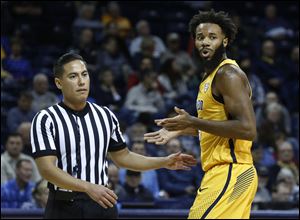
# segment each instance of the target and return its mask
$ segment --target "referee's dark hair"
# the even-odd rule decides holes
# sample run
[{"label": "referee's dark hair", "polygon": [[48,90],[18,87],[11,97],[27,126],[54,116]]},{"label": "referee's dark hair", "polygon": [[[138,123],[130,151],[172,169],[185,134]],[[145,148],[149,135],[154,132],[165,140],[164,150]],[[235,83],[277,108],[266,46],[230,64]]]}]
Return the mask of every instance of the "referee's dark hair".
[{"label": "referee's dark hair", "polygon": [[228,14],[223,11],[216,12],[212,9],[209,11],[199,11],[199,13],[193,16],[193,17],[189,23],[189,30],[195,40],[196,29],[200,23],[211,23],[216,24],[220,26],[223,32],[228,39],[228,45],[230,45],[234,40],[237,33],[237,27],[233,21],[229,16]]},{"label": "referee's dark hair", "polygon": [[53,71],[54,75],[55,78],[59,78],[63,75],[64,71],[64,65],[72,61],[76,60],[80,60],[84,62],[86,65],[86,63],[80,55],[73,52],[69,52],[64,54],[60,57],[59,58],[54,65]]}]

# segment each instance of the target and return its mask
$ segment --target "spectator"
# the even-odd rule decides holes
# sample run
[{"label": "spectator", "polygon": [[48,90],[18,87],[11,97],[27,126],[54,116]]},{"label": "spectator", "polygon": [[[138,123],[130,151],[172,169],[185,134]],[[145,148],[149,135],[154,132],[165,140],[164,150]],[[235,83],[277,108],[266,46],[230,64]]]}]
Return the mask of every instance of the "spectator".
[{"label": "spectator", "polygon": [[126,77],[123,71],[123,67],[128,64],[128,62],[124,55],[121,51],[119,47],[118,43],[115,37],[106,37],[108,38],[104,39],[103,44],[104,51],[102,51],[98,54],[97,63],[97,69],[100,70],[106,67],[108,67],[112,70],[114,78],[115,78],[116,85],[121,89],[125,88],[126,86]]},{"label": "spectator", "polygon": [[280,94],[285,75],[282,70],[281,63],[278,59],[279,56],[276,52],[276,48],[274,42],[271,40],[265,40],[262,42],[261,51],[261,56],[255,63],[255,72],[261,76],[262,77],[260,77],[264,85],[267,92],[271,90],[275,91],[278,94]]},{"label": "spectator", "polygon": [[76,40],[75,38],[75,42],[71,50],[79,54],[86,60],[88,71],[90,71],[95,74],[96,68],[96,64],[98,53],[97,48],[94,41],[94,33],[92,29],[90,28],[83,28],[80,33],[79,38]]},{"label": "spectator", "polygon": [[253,69],[252,62],[250,58],[246,57],[247,58],[242,59],[240,63],[240,65],[241,69],[245,72],[248,78],[250,85],[252,89],[252,98],[251,98],[255,112],[257,109],[257,108],[263,105],[265,101],[265,91],[262,83],[260,79],[254,71]]},{"label": "spectator", "polygon": [[32,109],[36,112],[40,111],[40,110],[50,106],[53,105],[58,102],[58,100],[57,96],[53,93],[49,91],[49,84],[47,75],[43,74],[44,73],[40,73],[36,75],[35,75],[33,79],[33,90],[31,93],[33,98],[32,105]]},{"label": "spectator", "polygon": [[283,19],[277,16],[277,7],[273,4],[267,4],[265,8],[265,16],[261,21],[260,27],[261,27],[263,34],[265,37],[269,37],[276,40],[282,40],[293,36],[293,31],[288,23]]},{"label": "spectator", "polygon": [[136,122],[128,128],[126,132],[128,135],[129,141],[128,139],[128,144],[131,145],[136,142],[143,142],[144,140],[144,135],[147,131],[147,126],[140,122]]},{"label": "spectator", "polygon": [[[148,170],[150,171],[145,171],[141,173],[141,184],[152,193],[153,197],[158,198],[160,197],[160,191],[159,187],[158,178],[156,170]],[[132,145],[131,151],[138,154],[146,156],[148,155],[145,148],[145,143],[143,142],[134,142]],[[126,169],[120,169],[119,172],[120,180],[123,185],[125,181],[126,172]]]},{"label": "spectator", "polygon": [[133,59],[132,57],[133,62],[133,66],[136,71],[141,65],[141,63],[144,58],[148,58],[151,59],[153,65],[153,69],[158,72],[160,68],[160,58],[155,56],[155,42],[153,38],[148,36],[149,37],[143,37],[141,41],[140,47],[141,47],[139,51],[133,55]]},{"label": "spectator", "polygon": [[276,159],[274,156],[274,149],[270,147],[267,148],[263,146],[264,145],[258,142],[254,142],[251,149],[253,158],[254,166],[258,169],[261,167],[266,167],[268,168],[272,166],[276,163]]},{"label": "spectator", "polygon": [[22,122],[18,128],[17,131],[17,133],[21,135],[23,144],[23,148],[22,152],[30,156],[32,156],[32,151],[30,139],[30,134],[31,122]]},{"label": "spectator", "polygon": [[109,37],[114,37],[117,41],[118,46],[119,46],[121,52],[131,64],[131,56],[129,52],[128,44],[127,39],[122,38],[119,31],[118,26],[116,23],[112,22],[109,23],[107,23],[104,27],[102,38],[101,37],[100,42]]},{"label": "spectator", "polygon": [[33,118],[36,113],[32,108],[32,99],[33,99],[32,95],[28,92],[21,92],[18,101],[18,106],[13,108],[8,111],[7,118],[7,127],[9,132],[16,132],[19,125],[23,122],[31,122]]},{"label": "spectator", "polygon": [[166,48],[162,40],[157,36],[151,34],[151,30],[149,24],[146,20],[141,20],[136,24],[136,28],[138,35],[137,37],[133,39],[131,43],[129,48],[131,56],[133,56],[141,50],[141,45],[143,38],[147,37],[151,37],[155,43],[154,44],[155,46],[153,54],[154,57],[159,58],[166,50]]},{"label": "spectator", "polygon": [[152,71],[154,70],[153,63],[152,59],[147,57],[143,57],[141,61],[138,70],[131,73],[128,77],[127,86],[127,90],[130,90],[131,88],[139,83],[141,73],[148,71]]},{"label": "spectator", "polygon": [[[193,167],[191,171],[187,172],[178,172],[174,170],[168,171],[164,169],[158,170],[159,181],[161,189],[166,191],[170,198],[174,198],[179,200],[181,205],[172,208],[187,208],[191,206],[198,189],[200,185],[201,179],[201,170],[197,167]],[[170,140],[166,145],[166,153],[182,151],[182,146],[180,140],[176,138]]]},{"label": "spectator", "polygon": [[290,94],[298,94],[299,90],[299,45],[298,45],[291,47],[290,55],[290,59],[286,59],[284,66],[286,76],[285,87],[290,89],[284,89],[282,90],[283,96],[285,99],[283,100],[289,110],[291,114],[298,113],[299,115],[299,101],[297,96],[295,95],[291,96]]},{"label": "spectator", "polygon": [[299,170],[298,172],[299,167],[296,165],[294,161],[294,157],[292,145],[288,142],[283,142],[278,146],[277,155],[277,163],[271,167],[270,168],[270,176],[268,184],[268,189],[271,191],[274,186],[274,182],[275,183],[279,173],[282,168],[286,168],[290,170],[294,176],[295,179],[297,184],[299,184]]},{"label": "spectator", "polygon": [[31,64],[29,60],[23,57],[23,47],[21,41],[17,39],[12,39],[11,46],[11,51],[12,49],[11,55],[3,59],[3,69],[7,71],[12,75],[14,80],[15,80],[22,86],[26,87],[26,86],[31,80],[33,76],[33,74]]},{"label": "spectator", "polygon": [[41,177],[38,170],[36,165],[32,157],[29,156],[22,153],[23,145],[21,135],[16,133],[11,133],[13,134],[9,134],[6,143],[5,148],[6,148],[5,152],[1,155],[1,185],[2,185],[8,181],[14,179],[16,176],[16,171],[15,173],[17,161],[22,159],[31,161],[32,165],[32,170],[31,181],[34,182],[40,181]]},{"label": "spectator", "polygon": [[274,192],[272,194],[272,198],[274,202],[292,202],[296,203],[299,202],[299,187],[295,182],[295,178],[291,171],[289,169],[283,168],[282,168],[277,178]]},{"label": "spectator", "polygon": [[259,141],[261,142],[267,147],[272,146],[270,147],[275,147],[275,138],[277,133],[282,133],[287,134],[291,130],[286,130],[285,126],[284,125],[284,120],[282,112],[282,107],[280,104],[276,103],[271,103],[267,105],[266,110],[266,119],[263,120],[258,127]]},{"label": "spectator", "polygon": [[108,180],[109,178],[108,184],[110,189],[114,191],[114,192],[118,197],[118,198],[121,202],[124,198],[126,194],[125,190],[119,180],[119,168],[112,163],[110,163],[108,167]]},{"label": "spectator", "polygon": [[253,202],[256,203],[263,203],[270,202],[272,198],[271,199],[271,195],[269,191],[266,187],[268,180],[269,172],[267,168],[267,167],[262,166],[257,169],[258,173],[258,187],[257,192],[256,194]]},{"label": "spectator", "polygon": [[296,164],[299,164],[299,139],[292,137],[288,137],[283,133],[277,133],[275,137],[275,142],[277,150],[281,144],[285,142],[288,142],[292,145],[293,149],[294,156],[294,160]]},{"label": "spectator", "polygon": [[163,89],[163,96],[167,105],[167,109],[170,109],[174,107],[172,106],[180,106],[183,108],[188,107],[183,104],[188,100],[187,94],[188,90],[186,83],[183,79],[182,75],[180,68],[178,64],[174,58],[168,58],[163,64],[161,69],[161,73],[158,77],[158,81],[162,87]]},{"label": "spectator", "polygon": [[122,95],[121,97],[121,92],[117,86],[115,86],[114,80],[114,76],[111,69],[109,68],[104,68],[100,73],[98,76],[98,80],[96,80],[100,83],[94,88],[97,88],[97,91],[95,91],[94,96],[98,105],[101,105],[106,106],[113,111],[118,111],[121,107],[123,99]]},{"label": "spectator", "polygon": [[138,117],[141,113],[158,114],[163,114],[165,110],[164,111],[165,104],[163,99],[158,89],[158,84],[156,80],[158,75],[154,72],[145,72],[141,74],[141,81],[138,85],[131,88],[127,94],[126,100],[124,105],[125,109],[123,109],[123,117],[128,118],[131,124],[135,122]]},{"label": "spectator", "polygon": [[37,182],[32,192],[32,201],[23,203],[23,204],[21,207],[21,209],[25,209],[30,210],[40,208],[45,209],[47,203],[49,192],[49,190],[47,186],[47,181],[43,179],[42,179],[38,182]]},{"label": "spectator", "polygon": [[151,192],[144,187],[141,183],[141,174],[142,173],[129,170],[127,170],[126,173],[126,178],[124,186],[124,188],[126,192],[126,194],[122,202],[152,202],[154,201],[154,197],[153,197]]},{"label": "spectator", "polygon": [[[83,3],[78,9],[78,17],[74,20],[73,25],[73,29],[74,35],[81,31],[82,29],[87,28],[93,29],[93,30],[97,32],[101,32],[103,28],[103,24],[95,18],[95,10],[96,8],[94,4],[90,3]],[[73,39],[76,39],[76,35],[75,38]]]},{"label": "spectator", "polygon": [[131,28],[131,23],[128,18],[122,16],[121,13],[120,7],[118,3],[114,1],[112,1],[108,3],[107,7],[107,11],[104,15],[103,13],[101,20],[104,25],[106,25],[109,23],[114,23],[117,25],[117,29],[121,38],[126,38],[129,36],[132,26]]},{"label": "spectator", "polygon": [[185,73],[190,76],[194,75],[196,71],[196,67],[192,59],[188,53],[182,50],[181,49],[181,41],[180,37],[178,33],[172,32],[167,35],[167,40],[166,38],[167,45],[167,49],[165,53],[161,56],[161,63],[163,63],[169,58],[174,58],[180,69],[180,71]]},{"label": "spectator", "polygon": [[[260,127],[262,122],[264,121],[264,118],[266,118],[266,108],[269,104],[273,103],[277,103],[280,104],[279,99],[276,93],[274,92],[268,92],[266,95],[265,99],[265,103],[257,109],[256,114],[256,116],[257,126]],[[284,127],[284,129],[288,135],[291,131],[291,117],[289,112],[287,108],[283,105],[281,105],[281,111]]]},{"label": "spectator", "polygon": [[22,159],[17,162],[16,167],[16,175],[15,179],[10,180],[6,183],[3,185],[1,185],[1,208],[21,208],[22,205],[26,202],[30,202],[32,198],[32,190],[34,187],[34,183],[30,181],[30,180],[32,176],[32,169],[33,169],[31,160],[23,159]]},{"label": "spectator", "polygon": [[287,186],[291,191],[292,196],[290,196],[290,200],[294,202],[299,202],[299,179],[296,179],[293,173],[290,169],[286,168],[282,168],[278,174],[276,181],[277,182],[279,182],[283,180],[287,185]]}]

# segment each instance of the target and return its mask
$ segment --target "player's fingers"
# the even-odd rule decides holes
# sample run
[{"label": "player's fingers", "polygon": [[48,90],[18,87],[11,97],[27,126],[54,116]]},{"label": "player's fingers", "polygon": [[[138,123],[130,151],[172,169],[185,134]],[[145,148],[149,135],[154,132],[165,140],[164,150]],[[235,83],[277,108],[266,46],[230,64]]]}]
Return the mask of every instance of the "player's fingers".
[{"label": "player's fingers", "polygon": [[175,124],[167,124],[163,126],[166,130],[171,131],[175,131],[180,130],[179,127]]},{"label": "player's fingers", "polygon": [[145,140],[149,143],[155,143],[157,140],[157,138],[147,138],[145,139],[144,137],[144,141]]},{"label": "player's fingers", "polygon": [[156,141],[155,144],[160,145],[166,144],[168,142],[166,141],[168,140],[164,139],[160,141]]},{"label": "player's fingers", "polygon": [[174,108],[175,112],[181,115],[185,114],[186,113],[184,109],[181,109],[175,106]]},{"label": "player's fingers", "polygon": [[153,137],[159,134],[159,132],[157,131],[153,132],[146,133],[145,132],[144,137]]}]

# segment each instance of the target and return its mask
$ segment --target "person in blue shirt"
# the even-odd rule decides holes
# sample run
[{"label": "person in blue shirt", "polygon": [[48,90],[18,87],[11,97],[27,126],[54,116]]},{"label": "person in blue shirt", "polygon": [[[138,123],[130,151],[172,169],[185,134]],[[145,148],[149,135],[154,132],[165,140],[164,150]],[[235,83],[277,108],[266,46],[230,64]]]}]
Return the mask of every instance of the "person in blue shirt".
[{"label": "person in blue shirt", "polygon": [[23,91],[25,92],[20,92],[20,94],[18,100],[17,106],[10,109],[7,114],[7,127],[9,132],[16,132],[19,126],[22,122],[31,122],[33,118],[36,113],[37,112],[32,109],[32,102],[33,98],[31,94],[27,91]]},{"label": "person in blue shirt", "polygon": [[[150,191],[155,198],[159,198],[159,192],[160,192],[157,174],[156,170],[149,170],[141,173],[141,185],[143,185],[146,189]],[[136,142],[132,144],[132,152],[133,152],[146,156],[147,154],[144,142]],[[123,184],[125,183],[126,175],[126,169],[122,168],[119,171],[119,175],[121,184]]]},{"label": "person in blue shirt", "polygon": [[16,178],[7,182],[3,185],[1,187],[1,208],[19,208],[26,202],[30,202],[32,198],[32,191],[35,185],[34,183],[30,181],[30,179],[32,175],[33,170],[33,166],[31,161],[27,159],[22,159],[17,162],[16,169]]},{"label": "person in blue shirt", "polygon": [[45,179],[42,179],[36,183],[35,187],[32,192],[32,200],[29,202],[25,202],[21,207],[21,209],[25,209],[27,210],[32,209],[43,208],[43,210],[46,206],[49,194],[49,190],[47,186],[47,182],[48,183]]}]

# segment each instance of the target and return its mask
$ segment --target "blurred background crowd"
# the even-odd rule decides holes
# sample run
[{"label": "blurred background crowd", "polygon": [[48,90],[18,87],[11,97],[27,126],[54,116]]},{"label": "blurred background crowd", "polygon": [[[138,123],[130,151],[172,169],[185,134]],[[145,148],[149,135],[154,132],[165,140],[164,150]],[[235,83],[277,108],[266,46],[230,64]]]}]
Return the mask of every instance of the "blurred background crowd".
[{"label": "blurred background crowd", "polygon": [[256,115],[258,136],[252,147],[254,163],[257,169],[259,178],[258,190],[254,202],[253,209],[298,209],[299,205],[299,55],[299,3],[295,1],[273,2],[254,2],[250,1],[234,2],[200,1],[175,1],[135,2],[87,1],[61,2],[1,1],[1,208],[20,208],[25,209],[45,207],[48,193],[46,181],[42,179],[32,158],[29,133],[32,119],[39,110],[59,102],[62,98],[59,90],[55,87],[52,71],[53,64],[61,55],[69,51],[79,53],[86,61],[91,80],[90,102],[107,106],[117,115],[126,141],[131,150],[144,155],[163,156],[180,150],[193,155],[199,160],[199,164],[190,171],[172,171],[164,169],[140,173],[121,169],[109,162],[108,171],[110,186],[119,196],[120,207],[190,208],[203,176],[200,162],[200,153],[198,137],[182,137],[172,140],[164,146],[157,146],[143,142],[143,134],[158,129],[152,121],[157,118],[174,116],[173,106],[183,108],[191,114],[196,115],[195,101],[203,71],[202,67],[194,57],[193,41],[188,31],[188,24],[193,15],[200,10],[208,10],[212,8],[229,12],[239,29],[236,40],[228,50],[228,57],[236,60],[248,76],[253,92],[253,104]]}]

